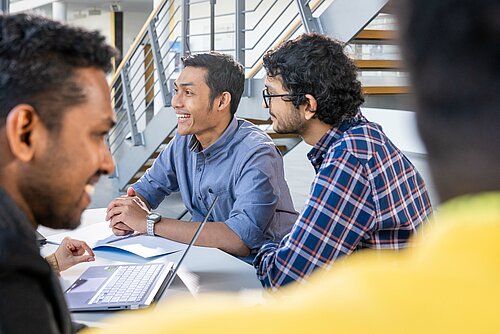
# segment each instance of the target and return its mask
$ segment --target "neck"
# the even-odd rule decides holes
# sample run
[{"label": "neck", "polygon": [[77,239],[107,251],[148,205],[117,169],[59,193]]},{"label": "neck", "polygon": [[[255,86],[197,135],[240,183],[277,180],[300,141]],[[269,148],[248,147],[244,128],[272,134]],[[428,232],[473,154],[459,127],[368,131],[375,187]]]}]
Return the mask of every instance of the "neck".
[{"label": "neck", "polygon": [[203,149],[205,149],[214,143],[225,131],[229,125],[231,121],[233,116],[229,112],[219,119],[214,126],[201,133],[196,134],[195,136],[198,141]]},{"label": "neck", "polygon": [[301,136],[308,145],[314,146],[332,127],[332,126],[321,121],[316,118],[309,120],[307,125],[304,129],[303,133],[300,134]]}]

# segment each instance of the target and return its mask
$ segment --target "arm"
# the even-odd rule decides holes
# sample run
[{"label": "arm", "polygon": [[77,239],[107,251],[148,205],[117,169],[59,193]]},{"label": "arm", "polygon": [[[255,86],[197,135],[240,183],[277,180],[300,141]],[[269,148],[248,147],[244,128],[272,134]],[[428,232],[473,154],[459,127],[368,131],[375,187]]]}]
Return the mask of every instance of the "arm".
[{"label": "arm", "polygon": [[329,162],[327,166],[319,170],[313,183],[307,204],[299,217],[290,234],[279,244],[267,244],[259,252],[254,262],[258,277],[264,286],[276,289],[292,281],[300,281],[307,277],[317,268],[331,265],[335,260],[344,255],[348,255],[355,250],[363,236],[372,229],[373,219],[375,215],[375,207],[372,200],[369,182],[364,175],[363,168],[357,159],[345,151],[341,156]]},{"label": "arm", "polygon": [[134,192],[133,196],[139,196],[146,205],[150,208],[156,208],[163,201],[165,197],[169,195],[173,192],[179,192],[179,186],[177,178],[176,167],[174,158],[176,154],[177,135],[160,154],[153,164],[136,183],[132,185]]},{"label": "arm", "polygon": [[[123,197],[119,201],[115,201],[113,206],[109,207],[106,219],[110,221],[110,225],[115,235],[125,235],[136,231],[140,233],[146,233],[146,217],[149,212],[145,204],[141,205],[138,197]],[[248,256],[249,250],[238,236],[223,222],[212,222],[205,225],[196,242],[196,245],[212,247],[216,247],[229,253],[239,256]],[[174,219],[162,218],[161,221],[155,224],[155,234],[178,242],[189,243],[198,228],[200,223],[196,222],[190,223]]]},{"label": "arm", "polygon": [[[248,153],[247,158],[242,160],[242,165],[237,167],[240,172],[234,191],[236,199],[226,221],[207,224],[201,233],[196,243],[197,245],[215,247],[238,256],[246,256],[250,254],[250,249],[260,247],[264,239],[264,231],[273,217],[280,194],[277,172],[283,169],[281,157],[274,146],[268,145],[263,145],[256,150]],[[126,234],[135,231],[144,232],[146,228],[146,217],[148,210],[141,207],[140,201],[132,199],[120,198],[109,205],[107,218],[115,234]],[[155,225],[155,234],[177,241],[184,242],[190,241],[198,224],[169,219],[164,219]]]}]

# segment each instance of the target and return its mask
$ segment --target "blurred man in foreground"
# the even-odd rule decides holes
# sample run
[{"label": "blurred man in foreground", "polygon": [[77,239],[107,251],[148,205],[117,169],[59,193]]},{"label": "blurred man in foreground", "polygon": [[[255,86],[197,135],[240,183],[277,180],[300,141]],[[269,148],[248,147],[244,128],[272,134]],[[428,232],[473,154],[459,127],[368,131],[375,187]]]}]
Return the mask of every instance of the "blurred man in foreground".
[{"label": "blurred man in foreground", "polygon": [[[82,212],[89,205],[94,185],[102,174],[112,173],[114,165],[104,137],[115,123],[106,76],[111,67],[111,60],[115,53],[100,34],[66,26],[44,18],[22,15],[0,15],[0,281],[0,333],[72,333],[79,328],[72,323],[57,277],[47,262],[40,256],[34,230],[40,225],[56,229],[74,229],[79,225]],[[66,239],[50,260],[55,269],[62,270],[75,263],[92,259],[92,252],[84,243]],[[90,254],[84,255],[86,248]]]}]

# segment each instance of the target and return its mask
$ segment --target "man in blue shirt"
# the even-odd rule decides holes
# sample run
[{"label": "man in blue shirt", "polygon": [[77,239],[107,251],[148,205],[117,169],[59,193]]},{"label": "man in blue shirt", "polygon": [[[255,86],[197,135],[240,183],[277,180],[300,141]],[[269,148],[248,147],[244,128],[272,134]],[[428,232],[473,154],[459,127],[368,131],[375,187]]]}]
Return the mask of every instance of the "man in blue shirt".
[{"label": "man in blue shirt", "polygon": [[276,289],[290,282],[303,281],[317,268],[330,266],[340,257],[362,248],[387,249],[400,249],[405,247],[408,239],[432,211],[424,181],[411,163],[403,154],[384,134],[381,127],[363,117],[359,109],[364,100],[361,91],[361,83],[356,79],[357,69],[344,53],[343,46],[327,37],[315,34],[307,34],[287,42],[264,56],[264,66],[267,72],[263,94],[265,107],[269,108],[274,130],[279,133],[297,133],[313,148],[307,155],[317,173],[312,185],[307,203],[289,235],[279,243],[271,242],[262,247],[254,261],[258,276],[264,286]]},{"label": "man in blue shirt", "polygon": [[288,233],[297,217],[284,176],[283,161],[280,153],[269,136],[257,127],[248,122],[234,117],[244,88],[244,71],[242,66],[234,61],[230,56],[216,53],[207,53],[190,56],[183,60],[185,67],[175,82],[175,95],[171,100],[178,119],[177,134],[140,180],[129,188],[126,196],[115,199],[108,206],[107,218],[115,235],[123,235],[136,231],[164,237],[181,242],[189,242],[199,224],[161,217],[157,214],[150,214],[150,208],[156,208],[167,195],[180,191],[184,204],[191,214],[194,222],[200,222],[217,196],[218,200],[209,219],[213,222],[205,226],[197,241],[197,245],[216,247],[237,256],[247,256],[255,252],[266,242],[279,240]]}]

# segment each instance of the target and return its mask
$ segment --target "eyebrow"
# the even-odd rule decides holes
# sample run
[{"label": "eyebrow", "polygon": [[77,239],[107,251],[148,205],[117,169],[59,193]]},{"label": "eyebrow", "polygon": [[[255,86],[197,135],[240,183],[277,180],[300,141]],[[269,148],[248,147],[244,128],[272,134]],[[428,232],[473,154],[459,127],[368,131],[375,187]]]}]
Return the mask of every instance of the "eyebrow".
[{"label": "eyebrow", "polygon": [[194,86],[194,83],[190,82],[184,83],[180,83],[174,82],[174,86],[178,87],[179,86],[185,87],[188,86]]}]

